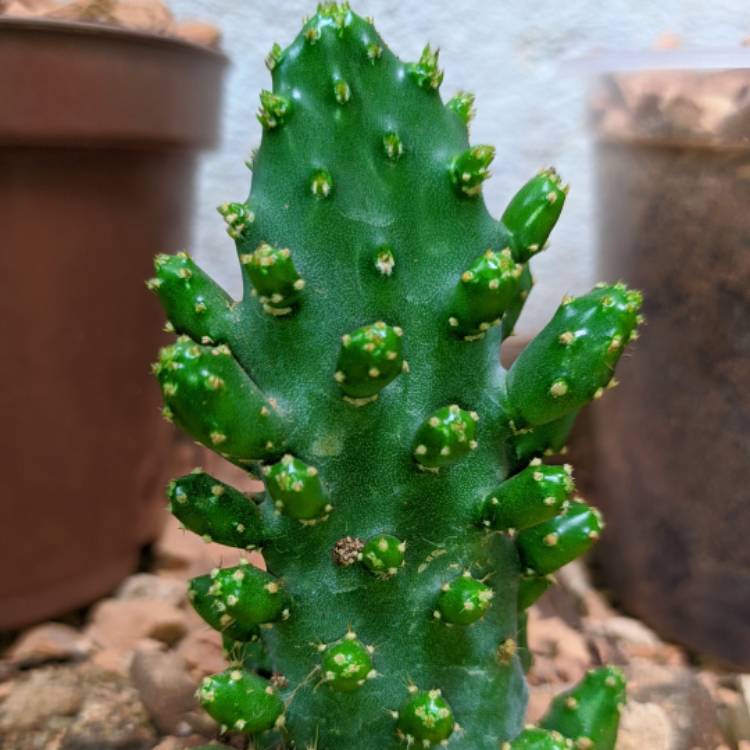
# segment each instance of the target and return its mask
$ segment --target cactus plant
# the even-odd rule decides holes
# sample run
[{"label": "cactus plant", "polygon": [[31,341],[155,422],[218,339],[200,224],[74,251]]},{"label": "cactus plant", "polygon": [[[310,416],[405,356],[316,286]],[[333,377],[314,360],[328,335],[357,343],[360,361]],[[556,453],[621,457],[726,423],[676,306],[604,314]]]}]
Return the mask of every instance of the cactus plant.
[{"label": "cactus plant", "polygon": [[[532,283],[528,261],[545,246],[568,192],[554,169],[542,170],[512,199],[501,220],[492,219],[480,192],[495,150],[468,143],[473,97],[463,92],[443,104],[438,52],[428,46],[416,63],[402,63],[385,45],[372,24],[341,4],[325,3],[286,50],[276,45],[267,59],[274,88],[261,94],[258,117],[265,134],[251,164],[253,177],[249,199],[219,208],[237,248],[244,281],[244,297],[234,302],[186,253],[156,257],[156,276],[148,283],[163,303],[176,341],[162,351],[155,370],[166,404],[163,414],[220,455],[263,480],[266,492],[251,499],[199,470],[171,483],[170,508],[185,526],[207,539],[245,549],[262,549],[268,573],[246,564],[201,575],[190,584],[191,603],[208,624],[223,632],[232,664],[226,672],[207,678],[198,692],[205,709],[227,730],[256,735],[257,746],[339,750],[446,745],[457,750],[495,750],[521,733],[527,691],[521,661],[525,610],[551,583],[551,573],[588,549],[602,529],[601,516],[575,496],[571,469],[542,463],[542,458],[561,446],[578,409],[613,385],[613,370],[626,344],[636,337],[641,296],[618,283],[564,301],[553,319],[505,374],[498,361],[499,342],[511,333]],[[546,725],[512,747],[561,747],[566,730],[591,732],[596,750],[613,748],[612,716],[589,711],[580,722],[553,714]],[[593,732],[591,722],[609,722]]]}]

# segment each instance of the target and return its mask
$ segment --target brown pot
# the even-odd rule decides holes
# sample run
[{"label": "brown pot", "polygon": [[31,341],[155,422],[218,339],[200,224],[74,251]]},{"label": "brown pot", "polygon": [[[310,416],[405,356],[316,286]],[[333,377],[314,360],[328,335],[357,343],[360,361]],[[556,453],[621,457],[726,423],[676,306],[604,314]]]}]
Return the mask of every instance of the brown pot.
[{"label": "brown pot", "polygon": [[[700,655],[743,670],[750,669],[750,387],[750,121],[747,100],[740,96],[750,88],[750,69],[721,71],[691,70],[618,74],[608,79],[597,149],[597,162],[602,278],[623,280],[644,291],[646,324],[632,356],[624,357],[618,374],[623,384],[595,406],[595,495],[610,525],[597,549],[606,579],[626,607],[666,635],[689,646]],[[730,113],[711,126],[714,113]]]},{"label": "brown pot", "polygon": [[183,248],[188,237],[196,151],[216,143],[224,56],[171,38],[82,24],[0,18],[0,232],[1,241],[0,302],[4,352],[0,360],[0,412],[3,420],[0,471],[2,477],[0,595],[0,629],[20,626],[87,603],[111,589],[137,565],[140,549],[158,532],[164,459],[171,437],[159,415],[159,397],[148,370],[159,344],[160,312],[143,285],[155,253]]}]

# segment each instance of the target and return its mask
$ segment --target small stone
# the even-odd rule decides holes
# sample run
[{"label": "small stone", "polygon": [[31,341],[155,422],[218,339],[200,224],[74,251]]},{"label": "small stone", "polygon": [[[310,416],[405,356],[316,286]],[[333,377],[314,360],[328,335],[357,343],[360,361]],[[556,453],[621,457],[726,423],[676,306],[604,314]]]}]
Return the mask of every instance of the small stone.
[{"label": "small stone", "polygon": [[[593,621],[587,619],[584,623],[584,631],[587,637],[594,641],[602,658],[609,660],[613,659],[622,661],[623,656],[627,659],[635,657],[643,657],[662,663],[669,663],[672,658],[673,647],[665,643],[650,629],[639,621],[625,616],[613,616],[604,619]],[[615,651],[608,650],[607,645],[614,647]],[[602,644],[602,639],[608,641],[608,644]]]},{"label": "small stone", "polygon": [[[163,738],[161,742],[152,749],[154,750],[185,750],[203,745],[205,746],[207,741],[204,737],[197,735],[191,735],[184,737],[178,737],[172,736]],[[216,746],[217,750],[221,746]]]},{"label": "small stone", "polygon": [[642,703],[631,701],[623,709],[617,745],[618,750],[679,750],[680,745],[675,744],[674,732],[669,718],[665,711],[658,705],[654,703]]},{"label": "small stone", "polygon": [[42,0],[38,2],[34,2],[31,0],[13,0],[0,8],[0,14],[11,17],[30,18],[42,16],[58,7],[59,3],[49,0]]},{"label": "small stone", "polygon": [[150,750],[156,742],[154,729],[134,687],[124,678],[88,667],[79,673],[79,682],[85,686],[86,696],[82,707],[64,735],[61,750],[87,750],[92,747],[98,750]]},{"label": "small stone", "polygon": [[75,671],[61,667],[48,667],[32,671],[12,683],[13,687],[7,698],[0,706],[0,736],[17,732],[41,729],[51,717],[73,717],[79,710],[84,700],[84,688]]},{"label": "small stone", "polygon": [[187,629],[185,613],[164,601],[157,599],[139,598],[141,599],[105,599],[94,608],[86,633],[96,645],[102,648],[132,649],[138,641],[144,638],[151,638],[170,645],[176,642],[185,635]]},{"label": "small stone", "polygon": [[46,17],[75,21],[92,22],[119,26],[151,32],[161,33],[169,31],[173,24],[173,17],[168,8],[159,0],[73,0],[46,13]]},{"label": "small stone", "polygon": [[188,42],[212,48],[217,48],[221,40],[221,31],[214,25],[202,22],[194,21],[185,21],[176,24],[172,31],[172,33]]},{"label": "small stone", "polygon": [[668,717],[674,733],[674,748],[714,748],[722,744],[723,740],[717,712],[711,695],[693,670],[685,667],[667,667],[642,658],[635,658],[625,668],[628,683],[628,694],[631,700],[643,703],[657,703],[664,711]]},{"label": "small stone", "polygon": [[6,654],[7,659],[13,664],[20,667],[27,667],[39,665],[51,661],[64,661],[83,658],[91,651],[91,642],[73,627],[60,623],[49,622],[33,627],[23,633],[16,641]]},{"label": "small stone", "polygon": [[146,573],[140,573],[128,577],[121,585],[115,594],[115,598],[124,600],[133,599],[158,599],[166,602],[174,606],[181,606],[186,600],[186,589],[182,582],[163,576]]},{"label": "small stone", "polygon": [[205,623],[202,621],[183,638],[176,651],[185,661],[192,678],[197,684],[203,677],[222,671],[226,668],[226,660],[223,649],[221,634],[214,630],[205,628]]},{"label": "small stone", "polygon": [[578,682],[592,665],[590,652],[582,635],[564,622],[561,618],[555,617],[541,618],[533,606],[529,611],[529,622],[528,627],[530,648],[535,658],[534,665],[529,675],[529,681],[533,684]]},{"label": "small stone", "polygon": [[130,678],[153,722],[160,731],[171,734],[185,732],[185,714],[198,706],[195,697],[195,682],[188,673],[187,664],[184,658],[176,653],[137,650],[134,655],[130,667]]}]

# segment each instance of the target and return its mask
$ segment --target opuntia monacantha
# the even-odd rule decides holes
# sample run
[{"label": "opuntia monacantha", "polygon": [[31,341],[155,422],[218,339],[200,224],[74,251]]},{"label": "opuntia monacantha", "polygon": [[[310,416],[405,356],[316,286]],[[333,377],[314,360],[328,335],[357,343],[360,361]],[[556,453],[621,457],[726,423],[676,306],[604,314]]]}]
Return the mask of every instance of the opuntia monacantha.
[{"label": "opuntia monacantha", "polygon": [[417,63],[404,64],[389,51],[371,24],[342,4],[322,4],[293,43],[268,55],[274,90],[262,92],[258,117],[264,129],[248,200],[220,207],[239,254],[245,289],[242,301],[233,300],[185,254],[156,257],[156,277],[148,283],[163,303],[177,341],[163,350],[155,369],[166,401],[165,412],[196,439],[265,481],[266,496],[251,499],[200,471],[174,481],[169,491],[172,511],[186,526],[207,539],[245,549],[262,549],[269,573],[245,565],[210,572],[190,583],[191,601],[202,618],[222,632],[232,663],[227,671],[206,679],[198,692],[204,707],[226,730],[256,735],[257,746],[357,750],[446,745],[457,750],[585,747],[612,750],[624,691],[619,675],[593,673],[535,729],[521,733],[525,702],[525,611],[551,584],[551,573],[587,550],[603,527],[600,515],[575,496],[571,469],[543,464],[541,458],[561,447],[578,409],[613,385],[613,369],[640,322],[640,295],[618,283],[566,300],[506,375],[498,361],[499,342],[511,333],[532,283],[528,261],[545,246],[568,191],[553,169],[542,170],[513,198],[499,221],[490,217],[480,192],[495,150],[468,144],[473,97],[461,92],[444,105],[437,90],[442,80],[437,51],[427,47]]}]

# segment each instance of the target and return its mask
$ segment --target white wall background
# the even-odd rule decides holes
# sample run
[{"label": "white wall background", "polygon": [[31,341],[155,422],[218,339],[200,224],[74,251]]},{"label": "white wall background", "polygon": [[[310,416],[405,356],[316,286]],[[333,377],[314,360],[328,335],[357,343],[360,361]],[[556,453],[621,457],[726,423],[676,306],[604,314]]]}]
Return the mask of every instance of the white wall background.
[{"label": "white wall background", "polygon": [[[750,4],[745,0],[455,0],[446,3],[423,0],[359,0],[352,5],[360,15],[372,15],[383,38],[401,59],[416,59],[427,40],[440,47],[446,74],[442,90],[445,99],[461,87],[476,93],[478,115],[472,126],[472,142],[496,144],[498,152],[484,195],[492,212],[499,216],[512,193],[541,166],[553,163],[573,186],[550,249],[532,263],[538,284],[519,326],[520,335],[529,334],[546,321],[563,294],[583,291],[595,281],[595,261],[592,188],[584,113],[585,79],[571,62],[600,50],[641,50],[650,48],[657,37],[668,32],[684,38],[690,47],[735,48],[750,31]],[[197,18],[218,24],[224,31],[224,48],[234,63],[227,80],[222,148],[204,159],[200,181],[192,250],[202,264],[235,294],[240,286],[234,251],[214,206],[226,201],[246,198],[250,177],[242,161],[260,138],[260,128],[255,118],[259,90],[270,83],[263,61],[274,40],[285,46],[299,31],[302,16],[314,12],[315,0],[285,0],[271,4],[254,0],[171,0],[170,5],[179,18]]]}]

